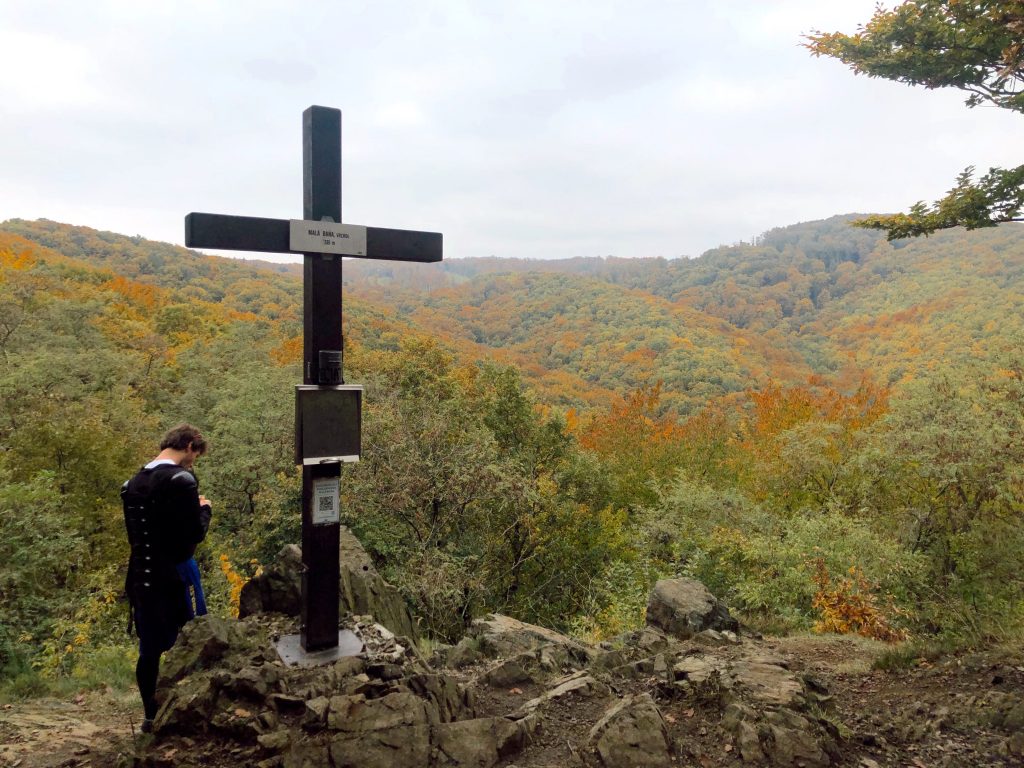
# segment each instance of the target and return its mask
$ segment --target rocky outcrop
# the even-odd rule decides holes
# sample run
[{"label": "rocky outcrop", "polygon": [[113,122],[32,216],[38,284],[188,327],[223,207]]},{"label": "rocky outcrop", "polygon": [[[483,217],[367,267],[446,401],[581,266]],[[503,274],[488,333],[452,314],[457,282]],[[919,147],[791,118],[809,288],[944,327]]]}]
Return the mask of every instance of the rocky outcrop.
[{"label": "rocky outcrop", "polygon": [[[383,579],[373,567],[371,559],[352,532],[342,525],[339,537],[340,574],[339,579],[339,603],[341,612],[354,615],[371,615],[381,624],[396,634],[417,642],[419,638],[418,625],[398,590]],[[261,613],[274,612],[290,616],[299,616],[301,608],[302,552],[297,545],[286,545],[280,552],[275,562],[260,575],[243,585],[240,597],[239,616],[243,618]]]},{"label": "rocky outcrop", "polygon": [[522,622],[507,616],[494,614],[473,622],[466,635],[458,645],[445,651],[439,658],[455,669],[473,665],[486,665],[485,670],[476,677],[479,683],[498,688],[508,688],[524,684],[535,684],[585,668],[601,655],[600,649],[573,639],[552,630]]},{"label": "rocky outcrop", "polygon": [[598,653],[593,647],[550,629],[520,621],[510,617],[498,614],[490,614],[486,618],[473,621],[465,637],[471,642],[474,642],[483,654],[491,658],[502,658],[514,656],[519,653],[532,651],[545,646],[561,647],[582,659],[591,660]]},{"label": "rocky outcrop", "polygon": [[[347,627],[361,639],[365,651],[359,657],[345,658],[321,667],[287,667],[278,656],[272,640],[282,626],[279,620],[257,617],[244,621],[230,621],[207,616],[187,624],[174,647],[166,655],[159,687],[162,703],[153,728],[159,744],[194,744],[198,738],[209,744],[225,744],[224,752],[238,757],[236,764],[300,768],[309,765],[359,766],[371,768],[399,765],[487,767],[522,748],[529,740],[528,724],[510,718],[476,717],[472,693],[449,674],[431,669],[411,646],[405,647],[391,632],[377,624],[356,622]],[[141,766],[162,766],[160,752],[143,750],[126,764]],[[191,765],[182,754],[180,764]]]},{"label": "rocky outcrop", "polygon": [[341,566],[353,571],[379,575],[374,566],[371,558],[353,532],[347,526],[341,525],[339,529],[339,558]]},{"label": "rocky outcrop", "polygon": [[[734,635],[727,612],[696,583],[659,583],[651,595],[651,605],[673,604],[672,617],[597,647],[499,614],[475,621],[465,639],[427,662],[412,644],[370,618],[348,617],[346,628],[356,634],[364,649],[360,656],[317,667],[286,667],[272,642],[281,633],[295,631],[295,621],[278,614],[260,614],[235,622],[206,617],[188,624],[164,661],[154,749],[143,748],[124,764],[142,767],[215,765],[299,768],[310,766],[422,766],[426,768],[489,767],[499,764],[588,766],[606,768],[722,763],[709,754],[777,768],[824,768],[839,761],[841,737],[827,715],[831,697],[823,682],[792,670],[786,659],[769,653],[755,641]],[[380,578],[366,562],[362,579]],[[204,743],[204,752],[197,758],[194,745]]]},{"label": "rocky outcrop", "polygon": [[785,707],[758,710],[750,705],[735,702],[726,707],[722,723],[724,728],[733,734],[741,756],[746,762],[769,764],[786,768],[824,768],[840,758],[838,733],[830,723]]},{"label": "rocky outcrop", "polygon": [[587,698],[608,696],[609,687],[585,672],[581,671],[567,676],[556,681],[542,694],[526,702],[513,716],[521,719],[534,714],[553,703],[575,698]]},{"label": "rocky outcrop", "polygon": [[476,680],[492,687],[507,688],[524,684],[537,684],[557,676],[586,667],[588,658],[585,654],[578,653],[572,648],[566,645],[546,644],[536,649],[524,652],[507,659],[500,659],[487,668]]},{"label": "rocky outcrop", "polygon": [[679,639],[687,639],[706,630],[737,632],[739,628],[738,623],[729,613],[727,608],[699,581],[686,578],[658,580],[650,595],[647,608],[647,623]]}]

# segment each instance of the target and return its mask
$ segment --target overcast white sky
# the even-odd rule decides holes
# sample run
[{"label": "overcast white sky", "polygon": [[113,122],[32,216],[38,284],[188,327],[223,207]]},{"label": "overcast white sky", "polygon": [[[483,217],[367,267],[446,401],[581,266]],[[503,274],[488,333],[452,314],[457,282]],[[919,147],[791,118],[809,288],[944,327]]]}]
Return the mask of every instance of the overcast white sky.
[{"label": "overcast white sky", "polygon": [[184,214],[193,211],[285,218],[302,216],[301,112],[313,103],[343,110],[343,219],[349,223],[444,232],[446,257],[693,256],[779,226],[848,212],[893,211],[942,195],[962,168],[1024,163],[1024,118],[993,108],[966,109],[958,91],[931,92],[855,76],[838,62],[812,58],[798,43],[812,29],[851,31],[870,18],[876,0],[687,0],[405,1],[244,2],[115,0],[1,0],[0,5],[0,218],[45,218],[182,244]]}]

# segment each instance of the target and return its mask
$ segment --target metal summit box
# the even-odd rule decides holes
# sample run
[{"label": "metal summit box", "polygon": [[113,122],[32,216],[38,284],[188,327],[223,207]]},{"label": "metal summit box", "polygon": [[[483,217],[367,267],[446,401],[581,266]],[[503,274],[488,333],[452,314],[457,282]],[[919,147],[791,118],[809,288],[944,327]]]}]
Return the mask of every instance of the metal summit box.
[{"label": "metal summit box", "polygon": [[296,453],[295,458],[296,464],[309,465],[337,462],[355,462],[359,460],[361,449],[361,405],[363,385],[296,385]]}]

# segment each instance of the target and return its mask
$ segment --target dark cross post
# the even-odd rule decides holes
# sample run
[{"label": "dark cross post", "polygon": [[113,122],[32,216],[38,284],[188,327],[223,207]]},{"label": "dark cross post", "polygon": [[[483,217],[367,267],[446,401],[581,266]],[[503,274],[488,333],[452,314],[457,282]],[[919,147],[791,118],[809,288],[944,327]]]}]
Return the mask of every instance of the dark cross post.
[{"label": "dark cross post", "polygon": [[[316,479],[333,479],[340,484],[341,462],[302,465],[302,547],[304,567],[302,577],[301,642],[306,652],[338,645],[339,593],[339,524],[314,525],[312,517],[314,510],[313,490]],[[340,359],[336,375],[320,377],[320,351],[342,353],[342,260],[340,256],[329,258],[308,254],[304,257],[303,364],[303,383],[308,386],[323,383],[340,384],[343,380]],[[303,220],[341,222],[341,112],[337,110],[312,107],[303,112]]]},{"label": "dark cross post", "polygon": [[291,252],[304,254],[303,385],[296,391],[296,461],[302,465],[302,547],[304,570],[302,583],[301,646],[307,652],[324,651],[338,646],[339,600],[339,522],[337,504],[341,462],[359,460],[360,442],[361,387],[344,384],[342,361],[342,256],[424,262],[442,260],[442,235],[436,233],[341,225],[341,111],[313,105],[303,113],[303,221],[190,213],[185,218],[186,247],[266,252]]}]

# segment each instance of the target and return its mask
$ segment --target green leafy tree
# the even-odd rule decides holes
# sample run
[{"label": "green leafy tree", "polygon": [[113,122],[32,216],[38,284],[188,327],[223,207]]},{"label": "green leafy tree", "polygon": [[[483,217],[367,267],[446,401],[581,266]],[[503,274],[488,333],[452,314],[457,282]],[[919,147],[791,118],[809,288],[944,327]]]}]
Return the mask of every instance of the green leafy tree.
[{"label": "green leafy tree", "polygon": [[[953,87],[968,92],[967,106],[986,104],[1024,113],[1024,2],[966,2],[962,0],[909,0],[888,11],[880,4],[871,20],[853,35],[817,31],[807,37],[806,47],[816,56],[831,56],[850,66],[854,72],[933,89]],[[1011,169],[993,168],[975,181],[973,166],[966,169],[946,196],[930,206],[918,201],[908,213],[867,217],[857,222],[857,226],[887,231],[889,240],[930,234],[938,230],[959,226],[974,229],[1022,219],[1019,214],[1024,203],[1024,165]]]},{"label": "green leafy tree", "polygon": [[5,468],[0,467],[0,600],[4,606],[0,621],[0,677],[17,672],[26,667],[33,649],[47,636],[57,618],[71,615],[78,595],[76,589],[83,580],[83,572],[86,561],[86,541],[66,522],[74,509],[58,491],[58,482],[53,472],[40,472],[28,481],[15,482]]},{"label": "green leafy tree", "polygon": [[966,542],[975,541],[978,530],[1005,520],[1018,528],[1024,501],[1022,490],[1024,479],[1024,443],[1019,439],[1024,425],[1024,368],[1019,360],[1009,359],[995,365],[978,364],[957,372],[948,371],[907,385],[905,393],[881,425],[879,452],[871,457],[881,476],[873,485],[885,495],[868,502],[871,506],[901,509],[912,548],[933,554],[936,579],[948,582],[962,578],[972,559],[986,553],[971,551]]},{"label": "green leafy tree", "polygon": [[352,367],[367,386],[362,460],[346,472],[343,490],[347,520],[382,568],[382,572],[406,594],[432,635],[455,639],[469,620],[484,610],[498,610],[527,620],[564,628],[587,603],[596,581],[623,548],[623,517],[607,504],[606,484],[600,481],[600,467],[581,452],[560,418],[538,407],[513,368],[453,364],[452,356],[430,339],[402,338],[397,351],[354,355]]}]

